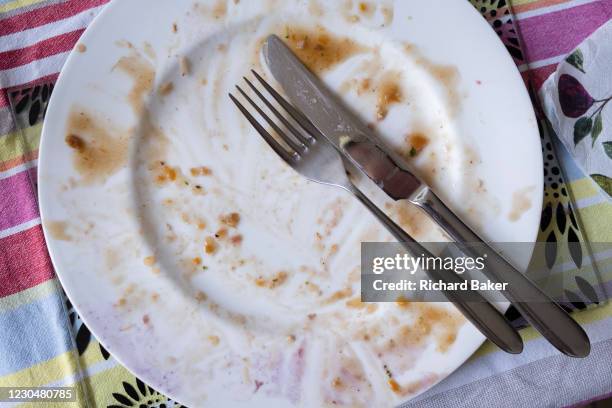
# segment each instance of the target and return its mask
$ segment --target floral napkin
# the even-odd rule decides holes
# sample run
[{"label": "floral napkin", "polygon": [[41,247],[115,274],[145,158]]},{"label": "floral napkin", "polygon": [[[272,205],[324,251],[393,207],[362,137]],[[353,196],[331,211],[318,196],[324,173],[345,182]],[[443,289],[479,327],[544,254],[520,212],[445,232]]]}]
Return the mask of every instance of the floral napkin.
[{"label": "floral napkin", "polygon": [[554,130],[571,155],[583,170],[587,174],[606,192],[608,198],[612,197],[612,102],[612,39],[612,21],[609,21],[584,41],[560,63],[556,71],[547,79],[542,88],[541,93],[545,112]]}]

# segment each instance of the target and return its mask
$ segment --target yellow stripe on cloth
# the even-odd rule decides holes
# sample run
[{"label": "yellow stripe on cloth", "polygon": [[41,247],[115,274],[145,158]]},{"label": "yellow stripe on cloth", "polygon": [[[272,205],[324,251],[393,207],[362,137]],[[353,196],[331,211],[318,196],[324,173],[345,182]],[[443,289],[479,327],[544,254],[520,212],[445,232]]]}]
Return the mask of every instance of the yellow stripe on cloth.
[{"label": "yellow stripe on cloth", "polygon": [[25,7],[39,3],[43,2],[45,0],[15,0],[10,2],[3,4],[0,5],[0,13],[2,13],[14,10],[20,8]]},{"label": "yellow stripe on cloth", "polygon": [[603,202],[598,204],[586,207],[580,209],[580,216],[587,232],[589,241],[596,243],[598,242],[607,243],[612,241],[612,232],[610,229],[610,225],[609,220],[612,220],[612,204],[609,202]]},{"label": "yellow stripe on cloth", "polygon": [[23,305],[45,297],[58,290],[58,284],[55,279],[50,279],[40,284],[17,293],[0,299],[0,312],[5,312],[19,307]]},{"label": "yellow stripe on cloth", "polygon": [[[45,402],[45,407],[71,407],[106,406],[116,402],[111,401],[112,393],[100,399],[109,402],[102,404],[92,404],[93,394],[92,381],[97,383],[93,386],[98,387],[105,382],[110,383],[103,389],[115,387],[115,391],[121,380],[135,382],[134,377],[124,368],[117,364],[114,359],[105,360],[100,351],[100,344],[93,339],[89,344],[84,354],[78,357],[75,349],[62,354],[48,361],[0,378],[0,387],[42,387],[57,386],[66,387],[75,386],[76,402],[49,403]],[[18,406],[39,408],[41,403],[25,403]]]},{"label": "yellow stripe on cloth", "polygon": [[580,200],[586,198],[592,197],[599,194],[600,192],[593,181],[590,177],[584,177],[580,179],[570,182],[570,188],[573,195],[576,200]]},{"label": "yellow stripe on cloth", "polygon": [[[60,381],[78,372],[77,365],[77,351],[73,349],[44,362],[7,375],[0,378],[0,386],[4,387],[13,386],[24,386],[25,383],[29,386],[43,386]],[[88,367],[94,366],[104,360],[100,351],[100,347],[98,342],[92,339],[84,353],[79,359],[78,364],[80,368],[86,371]]]},{"label": "yellow stripe on cloth", "polygon": [[5,387],[22,387],[26,385],[30,387],[37,387],[61,380],[68,375],[76,372],[75,350],[70,350],[54,358],[44,362],[1,377],[0,378],[0,386]]},{"label": "yellow stripe on cloth", "polygon": [[42,124],[39,124],[20,130],[15,131],[3,136],[0,136],[0,162],[5,162],[17,159],[27,153],[29,153],[37,150],[39,146]]},{"label": "yellow stripe on cloth", "polygon": [[[65,402],[51,403],[45,402],[44,408],[87,407],[106,407],[110,405],[119,405],[112,394],[117,392],[125,394],[125,391],[121,387],[122,382],[134,383],[134,387],[136,388],[134,376],[123,367],[119,365],[113,360],[111,360],[112,366],[108,369],[105,361],[98,363],[99,367],[93,366],[87,376],[75,383],[66,383],[62,385],[67,387],[74,386],[76,393],[76,402]],[[31,402],[18,405],[19,407],[36,408],[41,408],[40,403]]]}]

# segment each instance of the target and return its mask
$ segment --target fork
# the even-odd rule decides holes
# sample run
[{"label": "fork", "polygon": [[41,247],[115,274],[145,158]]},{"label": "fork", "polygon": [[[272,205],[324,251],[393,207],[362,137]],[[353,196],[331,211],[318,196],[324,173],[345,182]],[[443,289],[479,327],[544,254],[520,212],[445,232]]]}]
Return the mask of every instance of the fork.
[{"label": "fork", "polygon": [[[236,85],[237,90],[248,103],[278,136],[284,144],[279,143],[236,97],[229,92],[229,96],[244,116],[273,150],[292,168],[310,181],[340,188],[352,194],[376,217],[405,249],[422,253],[426,258],[433,255],[413,238],[382,211],[352,183],[347,174],[344,162],[337,150],[325,139],[305,116],[285,99],[256,72],[252,71],[258,81],[303,131],[299,131],[247,78],[243,77],[246,83],[281,124],[276,123],[240,86]],[[522,351],[523,345],[521,337],[508,321],[493,305],[489,303],[476,291],[465,291],[465,295],[459,296],[458,292],[442,291],[445,295],[481,333],[503,350],[516,355]],[[451,283],[459,283],[465,280],[453,272],[435,268],[424,270],[430,279]],[[472,300],[466,302],[463,296]]]}]

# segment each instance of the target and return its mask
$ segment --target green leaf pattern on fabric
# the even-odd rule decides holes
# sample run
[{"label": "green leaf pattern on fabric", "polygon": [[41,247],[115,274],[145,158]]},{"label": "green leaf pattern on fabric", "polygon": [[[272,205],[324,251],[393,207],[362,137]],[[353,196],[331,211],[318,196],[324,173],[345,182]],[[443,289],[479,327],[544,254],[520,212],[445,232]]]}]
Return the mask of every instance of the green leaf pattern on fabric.
[{"label": "green leaf pattern on fabric", "polygon": [[576,49],[573,53],[569,55],[566,59],[567,62],[583,73],[586,73],[584,69],[584,57],[582,52],[580,49]]},{"label": "green leaf pattern on fabric", "polygon": [[592,118],[588,117],[582,117],[577,120],[574,126],[574,142],[576,146],[579,143],[590,133],[593,127],[593,122]]},{"label": "green leaf pattern on fabric", "polygon": [[612,197],[612,178],[599,174],[591,174],[591,176],[596,183],[610,196]]},{"label": "green leaf pattern on fabric", "polygon": [[605,152],[610,159],[612,159],[612,141],[607,141],[609,142],[604,142],[602,143]]},{"label": "green leaf pattern on fabric", "polygon": [[602,113],[600,111],[595,118],[592,131],[592,146],[594,146],[597,139],[600,134],[602,133],[603,129]]}]

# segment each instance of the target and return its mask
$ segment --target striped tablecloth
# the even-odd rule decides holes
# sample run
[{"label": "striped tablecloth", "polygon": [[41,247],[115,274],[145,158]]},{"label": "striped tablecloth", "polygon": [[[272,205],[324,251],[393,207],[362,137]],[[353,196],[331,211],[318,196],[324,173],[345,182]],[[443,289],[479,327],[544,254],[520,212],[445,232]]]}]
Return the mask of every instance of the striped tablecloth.
[{"label": "striped tablecloth", "polygon": [[[92,336],[63,294],[50,262],[42,233],[36,198],[36,171],[41,124],[55,80],[68,54],[85,28],[108,0],[0,0],[0,387],[76,385],[78,406],[180,406],[145,384],[116,362]],[[463,366],[441,383],[406,406],[415,407],[561,407],[609,397],[612,390],[612,306],[606,304],[576,312],[576,319],[584,325],[593,343],[592,355],[585,359],[573,359],[560,355],[530,327],[521,331],[527,345],[521,355],[511,356],[498,351],[488,342]],[[612,17],[612,0],[514,0],[509,4],[504,0],[470,0],[498,33],[514,58],[533,96],[556,66],[577,44]],[[546,170],[555,176],[546,178],[544,212],[539,240],[560,243],[573,239],[612,242],[612,204],[576,167],[549,134],[542,132]],[[567,228],[561,228],[546,214],[550,210],[568,217]],[[597,262],[610,262],[605,257]],[[575,307],[584,308],[578,301]]]}]

